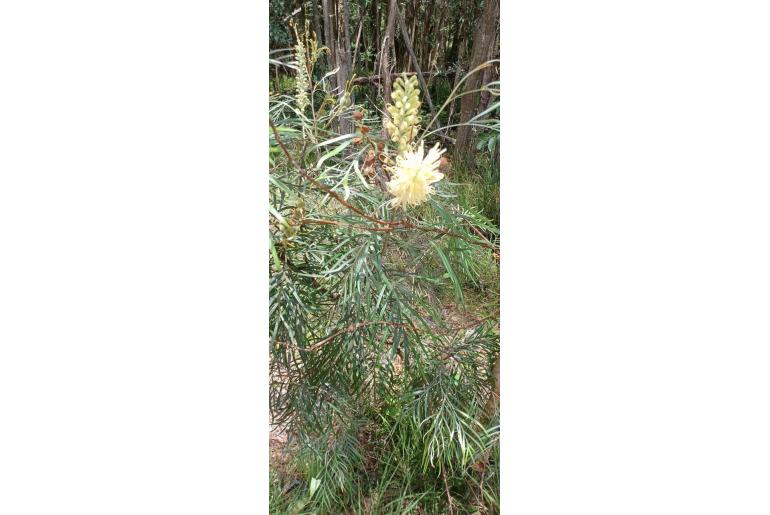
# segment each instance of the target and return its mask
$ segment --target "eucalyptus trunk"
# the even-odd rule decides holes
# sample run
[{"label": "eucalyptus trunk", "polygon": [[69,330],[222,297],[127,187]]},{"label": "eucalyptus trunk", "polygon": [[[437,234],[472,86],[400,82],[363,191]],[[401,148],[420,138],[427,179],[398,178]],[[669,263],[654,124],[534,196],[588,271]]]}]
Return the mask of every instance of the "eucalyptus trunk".
[{"label": "eucalyptus trunk", "polygon": [[[495,45],[500,2],[496,0],[485,0],[484,11],[475,32],[471,57],[469,64],[469,72],[488,60],[491,50]],[[463,90],[464,95],[460,102],[460,123],[466,123],[473,117],[479,102],[480,94],[474,91],[482,86],[483,73],[475,72],[467,78]],[[455,151],[462,154],[471,151],[471,140],[472,128],[467,125],[458,126]]]}]

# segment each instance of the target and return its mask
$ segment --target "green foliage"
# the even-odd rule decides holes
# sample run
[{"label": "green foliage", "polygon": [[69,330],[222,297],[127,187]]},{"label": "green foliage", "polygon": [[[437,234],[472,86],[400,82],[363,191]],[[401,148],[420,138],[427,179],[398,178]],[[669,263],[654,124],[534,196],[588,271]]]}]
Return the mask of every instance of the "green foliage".
[{"label": "green foliage", "polygon": [[[445,102],[449,97],[453,88],[451,80],[445,77],[438,77],[433,81],[432,90],[433,97],[439,105]],[[443,124],[446,124],[446,116],[441,118]]]},{"label": "green foliage", "polygon": [[452,181],[458,184],[457,193],[457,202],[468,209],[473,209],[477,210],[497,226],[499,225],[500,188],[499,183],[500,179],[498,166],[491,155],[480,155],[471,160],[460,160],[454,163],[451,175]]},{"label": "green foliage", "polygon": [[[341,102],[325,78],[313,78],[309,87],[310,108],[298,109],[296,97],[278,92],[270,94],[270,174],[269,178],[270,244],[270,408],[273,422],[286,428],[292,443],[291,466],[272,472],[270,487],[271,513],[499,513],[499,429],[496,412],[488,407],[494,389],[493,366],[499,355],[496,308],[490,317],[459,327],[447,313],[457,311],[496,282],[498,227],[485,214],[489,201],[471,197],[461,180],[476,176],[453,176],[434,184],[436,192],[426,203],[405,210],[392,208],[383,181],[395,152],[380,135],[381,122],[375,110]],[[338,134],[339,119],[352,119],[354,112],[362,112],[355,134]],[[384,162],[371,165],[378,144],[384,145]],[[426,146],[439,140],[427,136]]]},{"label": "green foliage", "polygon": [[271,48],[277,48],[286,47],[291,45],[291,36],[289,32],[288,27],[283,20],[290,14],[291,4],[288,0],[270,0],[269,23],[269,40]]}]

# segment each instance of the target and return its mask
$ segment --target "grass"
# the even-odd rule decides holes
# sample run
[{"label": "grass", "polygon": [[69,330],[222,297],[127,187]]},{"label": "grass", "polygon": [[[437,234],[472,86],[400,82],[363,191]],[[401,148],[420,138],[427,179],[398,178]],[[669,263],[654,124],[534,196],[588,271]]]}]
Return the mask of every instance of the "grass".
[{"label": "grass", "polygon": [[456,159],[452,164],[452,168],[448,175],[449,180],[461,186],[456,189],[457,201],[462,207],[475,208],[498,227],[500,214],[499,208],[500,198],[499,175],[499,167],[486,152],[480,152],[468,160]]}]

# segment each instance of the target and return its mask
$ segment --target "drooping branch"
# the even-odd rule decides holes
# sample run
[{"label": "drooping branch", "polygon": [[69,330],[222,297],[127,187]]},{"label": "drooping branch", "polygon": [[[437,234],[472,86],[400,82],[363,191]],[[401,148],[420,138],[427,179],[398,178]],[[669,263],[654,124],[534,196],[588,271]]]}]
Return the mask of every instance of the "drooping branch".
[{"label": "drooping branch", "polygon": [[356,64],[360,46],[360,42],[363,27],[364,17],[363,13],[359,22],[359,25],[355,42],[355,49],[353,55],[351,66],[351,70],[354,70]]},{"label": "drooping branch", "polygon": [[351,324],[348,328],[338,331],[327,337],[311,345],[303,350],[313,351],[332,341],[343,334],[353,332],[361,328],[373,325],[381,325],[404,328],[409,328],[414,329],[413,327],[407,324],[387,321],[368,321]]}]

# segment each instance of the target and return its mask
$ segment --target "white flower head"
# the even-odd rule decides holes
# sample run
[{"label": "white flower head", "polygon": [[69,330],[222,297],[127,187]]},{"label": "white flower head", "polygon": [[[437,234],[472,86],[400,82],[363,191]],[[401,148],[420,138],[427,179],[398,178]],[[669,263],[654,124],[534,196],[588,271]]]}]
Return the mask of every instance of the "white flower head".
[{"label": "white flower head", "polygon": [[405,207],[409,205],[418,205],[425,201],[434,191],[432,184],[442,179],[444,175],[438,171],[441,157],[445,150],[440,148],[438,143],[424,155],[424,143],[420,142],[419,148],[413,151],[407,150],[396,158],[396,165],[391,168],[392,178],[387,184],[389,192],[395,197],[391,200],[391,205],[398,207]]}]

